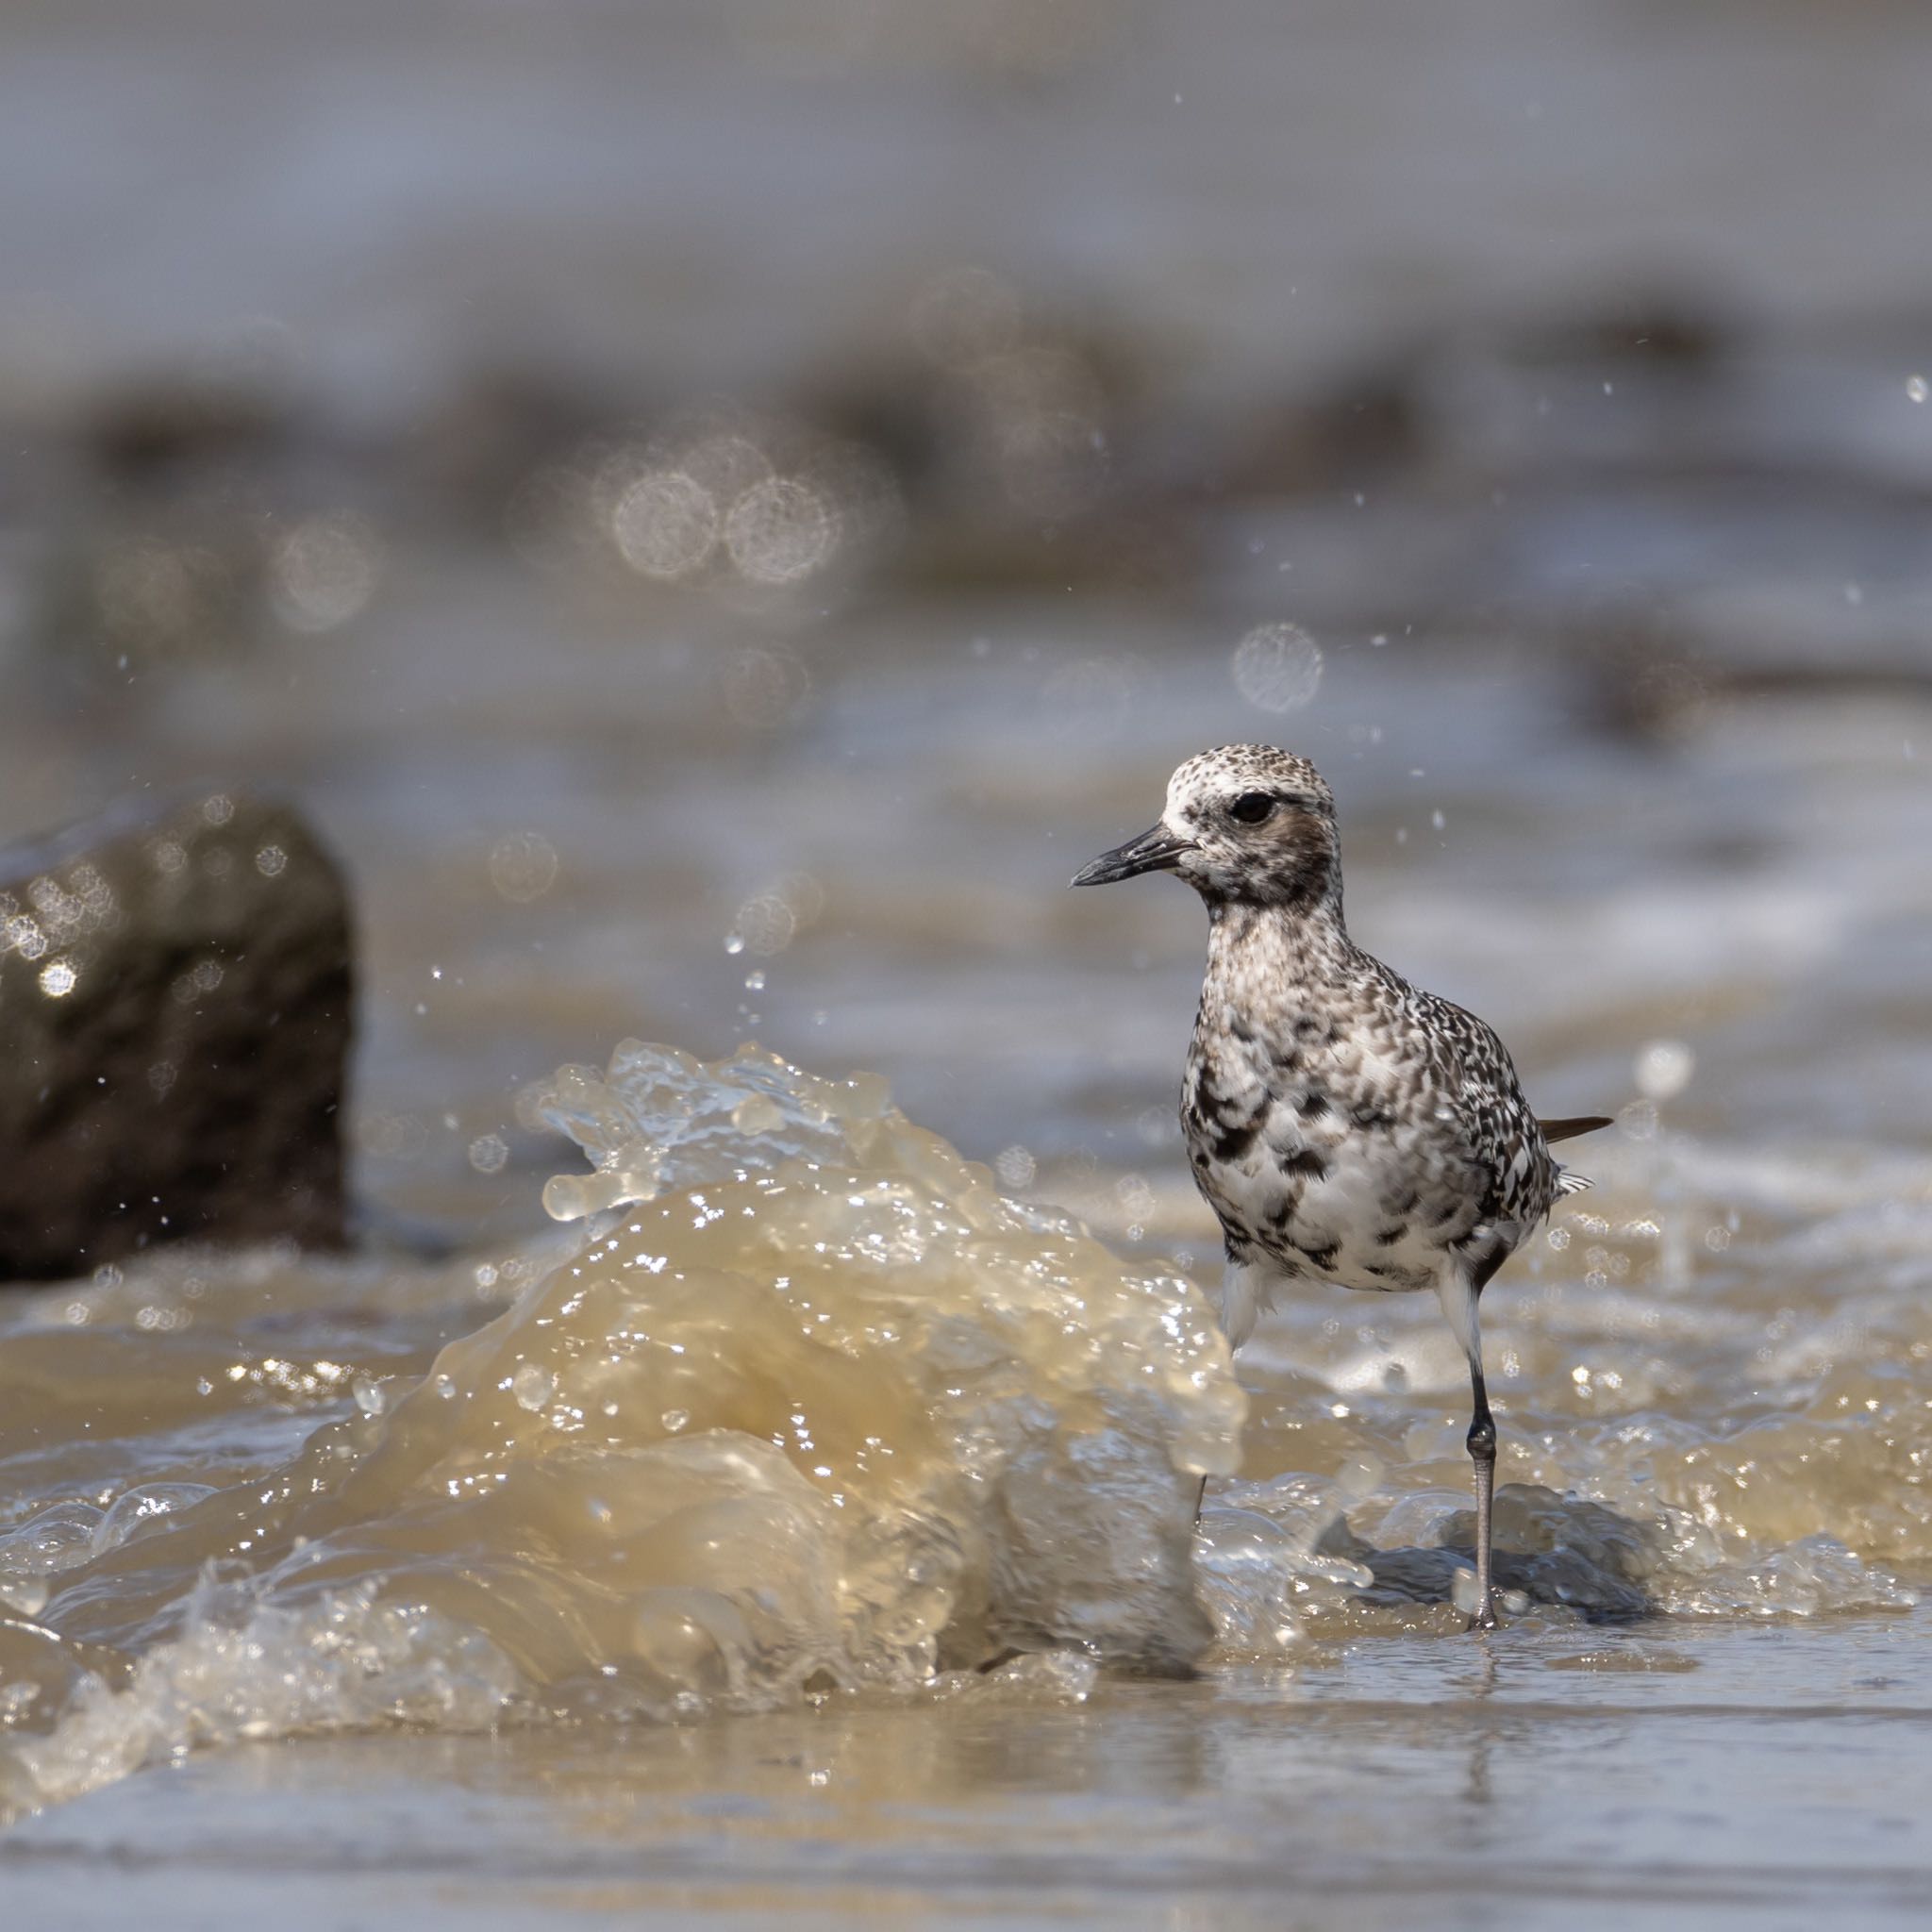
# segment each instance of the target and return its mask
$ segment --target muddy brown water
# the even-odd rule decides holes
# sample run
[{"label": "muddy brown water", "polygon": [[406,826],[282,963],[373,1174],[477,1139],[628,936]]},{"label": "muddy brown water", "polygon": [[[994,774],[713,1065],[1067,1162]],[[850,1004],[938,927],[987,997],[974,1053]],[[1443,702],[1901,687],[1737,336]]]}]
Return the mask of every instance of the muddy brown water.
[{"label": "muddy brown water", "polygon": [[[587,5],[554,37],[501,7],[459,63],[550,129],[479,240],[457,221],[499,124],[458,91],[425,123],[408,81],[438,43],[352,22],[328,61],[215,6],[151,46],[107,8],[17,16],[0,143],[173,126],[200,257],[153,239],[72,258],[91,172],[25,216],[6,367],[16,411],[0,814],[24,832],[139,787],[278,785],[309,809],[355,877],[367,968],[351,1135],[369,1241],[353,1258],[174,1254],[0,1304],[0,1895],[52,1924],[383,1920],[1196,1924],[1904,1923],[1925,1896],[1932,1429],[1925,622],[1932,421],[1908,230],[1924,172],[1870,102],[1924,91],[1923,30],[1888,13],[1817,43],[1794,7],[1736,56],[1721,16],[1495,10],[1380,91],[1397,19],[1335,12],[1296,42],[1301,113],[1256,118],[1257,15],[1179,40],[1126,10],[1052,45],[961,26],[848,62],[850,27],[788,37],[758,11],[667,26],[644,82],[623,21]],[[1432,1308],[1333,1292],[1284,1309],[1232,1371],[1204,1319],[1215,1244],[1181,1164],[1172,1106],[1202,947],[1198,908],[1169,881],[1069,896],[1077,865],[1151,821],[1174,762],[1237,737],[1291,742],[1335,782],[1357,936],[1502,1028],[1541,1112],[1618,1114],[1575,1158],[1593,1176],[1487,1298],[1509,1620],[1473,1643],[1453,1604],[1467,1528],[1462,1371]],[[64,422],[130,368],[192,344],[298,375],[263,539],[196,466],[91,495]],[[425,476],[450,447],[400,431],[458,371],[565,337],[606,391],[734,391],[663,438],[611,416],[515,444],[489,516],[463,520]],[[935,475],[856,463],[797,413],[826,365],[904,338],[990,347]],[[1255,449],[1248,415],[1371,346],[1399,392],[1375,436]],[[1694,292],[1670,352],[1573,331],[1624,250]],[[1162,379],[1136,403],[1103,380],[1114,345],[1001,319],[1094,291]],[[1024,178],[1077,149],[1054,192],[993,194],[927,230],[961,166],[996,151]],[[660,188],[641,229],[739,234],[719,258],[610,243],[637,180]],[[1272,170],[1311,183],[1294,240],[1258,248]],[[369,108],[350,146],[402,193],[352,194],[331,88]],[[790,303],[784,238],[826,207],[810,301]],[[1651,102],[1644,166],[1667,222],[1623,170],[1630,101]],[[188,114],[252,73],[259,120]],[[899,202],[858,192],[914,147]],[[57,99],[129,108],[51,127]]]}]

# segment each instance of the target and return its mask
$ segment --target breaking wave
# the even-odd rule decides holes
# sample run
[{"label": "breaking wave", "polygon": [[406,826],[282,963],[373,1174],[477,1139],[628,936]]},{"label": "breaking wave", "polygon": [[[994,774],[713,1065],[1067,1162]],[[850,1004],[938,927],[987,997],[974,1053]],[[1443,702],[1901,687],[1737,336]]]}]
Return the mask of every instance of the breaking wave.
[{"label": "breaking wave", "polygon": [[604,1074],[568,1068],[525,1102],[527,1114],[570,1131],[597,1165],[545,1191],[553,1213],[583,1219],[581,1242],[491,1322],[442,1347],[425,1375],[382,1382],[266,1476],[218,1490],[159,1485],[101,1511],[49,1512],[0,1540],[0,1584],[24,1612],[0,1629],[0,1668],[17,1733],[8,1758],[13,1803],[46,1803],[194,1743],[390,1721],[464,1726],[554,1714],[684,1719],[841,1689],[918,1693],[956,1671],[1050,1647],[1156,1672],[1184,1670],[1213,1639],[1193,1586],[1190,1540],[1199,1475],[1234,1468],[1244,1403],[1203,1299],[1183,1276],[1124,1264],[1066,1217],[1003,1199],[990,1174],[891,1108],[876,1079],[819,1080],[753,1049],[711,1067],[674,1051],[625,1043]]},{"label": "breaking wave", "polygon": [[[895,1111],[877,1078],[819,1079],[751,1047],[718,1064],[628,1041],[604,1071],[568,1067],[524,1097],[524,1120],[568,1133],[591,1162],[543,1191],[562,1232],[473,1272],[508,1304],[404,1373],[353,1372],[342,1354],[212,1361],[277,1290],[246,1257],[184,1279],[179,1257],[65,1304],[65,1321],[8,1341],[13,1374],[38,1379],[43,1430],[78,1432],[88,1375],[117,1374],[158,1442],[140,1481],[69,1491],[0,1534],[0,1809],[45,1805],[203,1743],[396,1723],[457,1729],[595,1716],[677,1722],[827,1696],[1081,1695],[1101,1665],[1178,1674],[1206,1658],[1281,1660],[1385,1630],[1460,1629],[1469,1535],[1461,1361],[1422,1297],[1307,1297],[1259,1337],[1239,1384],[1201,1292],[1178,1269],[1121,1259],[1068,1216],[1004,1196],[990,1174]],[[1771,1184],[1754,1208],[1735,1171],[1686,1145],[1670,1150],[1674,1205],[1657,1209],[1659,1149],[1606,1150],[1599,1189],[1526,1264],[1534,1319],[1505,1292],[1490,1339],[1509,1481],[1498,1494],[1498,1578],[1518,1619],[1797,1615],[1900,1607],[1932,1556],[1924,1298],[1880,1280],[1824,1340],[1758,1302],[1784,1292],[1816,1206]],[[144,1371],[57,1348],[125,1348],[128,1295],[143,1327],[219,1339]],[[1746,1201],[1754,1221],[1720,1258],[1689,1269],[1686,1246],[1714,1197]],[[433,1290],[377,1268],[361,1290],[393,1323]],[[291,1289],[339,1321],[342,1282],[305,1260]],[[227,1401],[227,1449],[197,1457],[194,1417]]]}]

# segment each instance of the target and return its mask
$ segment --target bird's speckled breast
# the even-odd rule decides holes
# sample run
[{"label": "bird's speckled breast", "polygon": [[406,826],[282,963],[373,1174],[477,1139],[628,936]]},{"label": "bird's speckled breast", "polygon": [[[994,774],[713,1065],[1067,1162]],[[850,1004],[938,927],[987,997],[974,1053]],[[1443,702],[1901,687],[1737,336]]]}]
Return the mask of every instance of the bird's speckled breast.
[{"label": "bird's speckled breast", "polygon": [[1216,909],[1203,994],[1185,1077],[1181,1113],[1196,1183],[1221,1220],[1232,1260],[1267,1263],[1278,1274],[1390,1292],[1435,1287],[1447,1254],[1499,1240],[1509,1247],[1555,1198],[1557,1171],[1515,1088],[1513,1070],[1492,1032],[1459,1008],[1417,991],[1351,943],[1338,922],[1289,921],[1236,907]]}]

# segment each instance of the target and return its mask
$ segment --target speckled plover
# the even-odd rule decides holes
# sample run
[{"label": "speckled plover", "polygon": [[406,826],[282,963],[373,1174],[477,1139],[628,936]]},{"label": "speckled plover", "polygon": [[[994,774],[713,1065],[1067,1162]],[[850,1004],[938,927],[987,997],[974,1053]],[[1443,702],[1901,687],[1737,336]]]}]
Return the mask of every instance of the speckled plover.
[{"label": "speckled plover", "polygon": [[1476,1518],[1474,1627],[1494,1627],[1490,1540],[1497,1437],[1485,1392],[1477,1308],[1482,1289],[1560,1196],[1590,1185],[1552,1158],[1549,1144],[1610,1124],[1604,1116],[1539,1122],[1523,1097],[1509,1055],[1491,1026],[1447,1000],[1415,988],[1355,944],[1345,930],[1334,797],[1311,763],[1274,747],[1238,744],[1194,757],[1174,774],[1159,824],[1093,861],[1072,883],[1086,887],[1171,870],[1200,892],[1210,917],[1208,965],[1182,1090],[1182,1119],[1195,1182],[1222,1223],[1227,1259],[1220,1319],[1237,1349],[1286,1284],[1311,1279],[1379,1292],[1433,1290],[1469,1361],[1474,1409],[1466,1443],[1474,1463]]}]

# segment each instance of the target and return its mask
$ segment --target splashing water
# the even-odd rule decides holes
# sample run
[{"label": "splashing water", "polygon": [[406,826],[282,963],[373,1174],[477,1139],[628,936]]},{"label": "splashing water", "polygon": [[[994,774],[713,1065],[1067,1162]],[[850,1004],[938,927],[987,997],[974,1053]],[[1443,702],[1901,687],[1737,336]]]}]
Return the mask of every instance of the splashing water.
[{"label": "splashing water", "polygon": [[[453,1731],[595,1715],[673,1721],[842,1695],[951,1695],[1008,1649],[1060,1651],[1024,1680],[1045,1695],[1080,1695],[1098,1661],[1171,1672],[1196,1661],[1318,1657],[1333,1639],[1460,1628],[1470,1538],[1461,1361],[1427,1308],[1391,1310],[1351,1331],[1339,1294],[1299,1298],[1256,1341],[1240,1388],[1199,1291],[1179,1274],[1121,1261],[1065,1215],[1004,1197],[1034,1162],[1009,1147],[995,1177],[901,1116],[876,1076],[819,1079],[749,1046],[722,1063],[627,1041],[605,1068],[565,1067],[521,1096],[523,1124],[565,1132],[591,1162],[544,1190],[562,1229],[504,1259],[461,1266],[476,1295],[516,1294],[492,1319],[409,1363],[347,1352],[245,1357],[181,1391],[162,1356],[143,1353],[142,1438],[101,1445],[119,1490],[53,1498],[0,1537],[0,1807],[43,1806],[196,1744],[402,1723]],[[1907,1574],[1932,1563],[1932,1512],[1922,1479],[1932,1419],[1912,1367],[1932,1344],[1920,1299],[1873,1296],[1830,1335],[1763,1319],[1729,1233],[1694,1283],[1674,1220],[1744,1191],[1736,1166],[1689,1141],[1632,1136],[1593,1162],[1601,1186],[1545,1243],[1564,1262],[1525,1325],[1506,1282],[1491,1339],[1507,1445],[1497,1506],[1498,1577],[1515,1619],[1806,1616],[1910,1605]],[[86,1440],[95,1349],[125,1330],[242,1332],[272,1296],[259,1262],[234,1260],[225,1277],[177,1257],[113,1272],[9,1336],[5,1362],[41,1392],[40,1435]],[[324,1424],[218,1472],[185,1450],[219,1399]],[[1919,1238],[1895,1217],[1827,1234],[1877,1262]],[[1804,1175],[1764,1174],[1756,1221],[1807,1210]],[[1153,1183],[1130,1174],[1111,1193],[1137,1224],[1161,1212]],[[372,1280],[390,1320],[408,1317],[408,1283],[391,1270]],[[1197,1534],[1191,1517],[1200,1474],[1243,1475],[1210,1488]],[[1666,1165],[1683,1208],[1656,1206]]]},{"label": "splashing water", "polygon": [[421,1379],[356,1377],[356,1407],[264,1475],[226,1489],[179,1487],[58,1522],[37,1519],[0,1543],[0,1578],[25,1617],[0,1625],[0,1676],[11,1689],[0,1790],[15,1806],[55,1801],[193,1743],[398,1721],[458,1727],[587,1711],[666,1719],[774,1705],[839,1687],[905,1694],[1013,1647],[1058,1646],[1158,1671],[1182,1669],[1208,1647],[1213,1628],[1195,1596],[1189,1544],[1197,1475],[1232,1470],[1244,1403],[1201,1296],[1181,1276],[1123,1264],[1067,1218],[1003,1199],[990,1175],[894,1111],[877,1079],[818,1080],[752,1048],[719,1065],[628,1041],[603,1074],[569,1067],[525,1099],[524,1117],[561,1126],[596,1164],[545,1191],[553,1211],[586,1220],[578,1245],[488,1324],[445,1345]]}]

